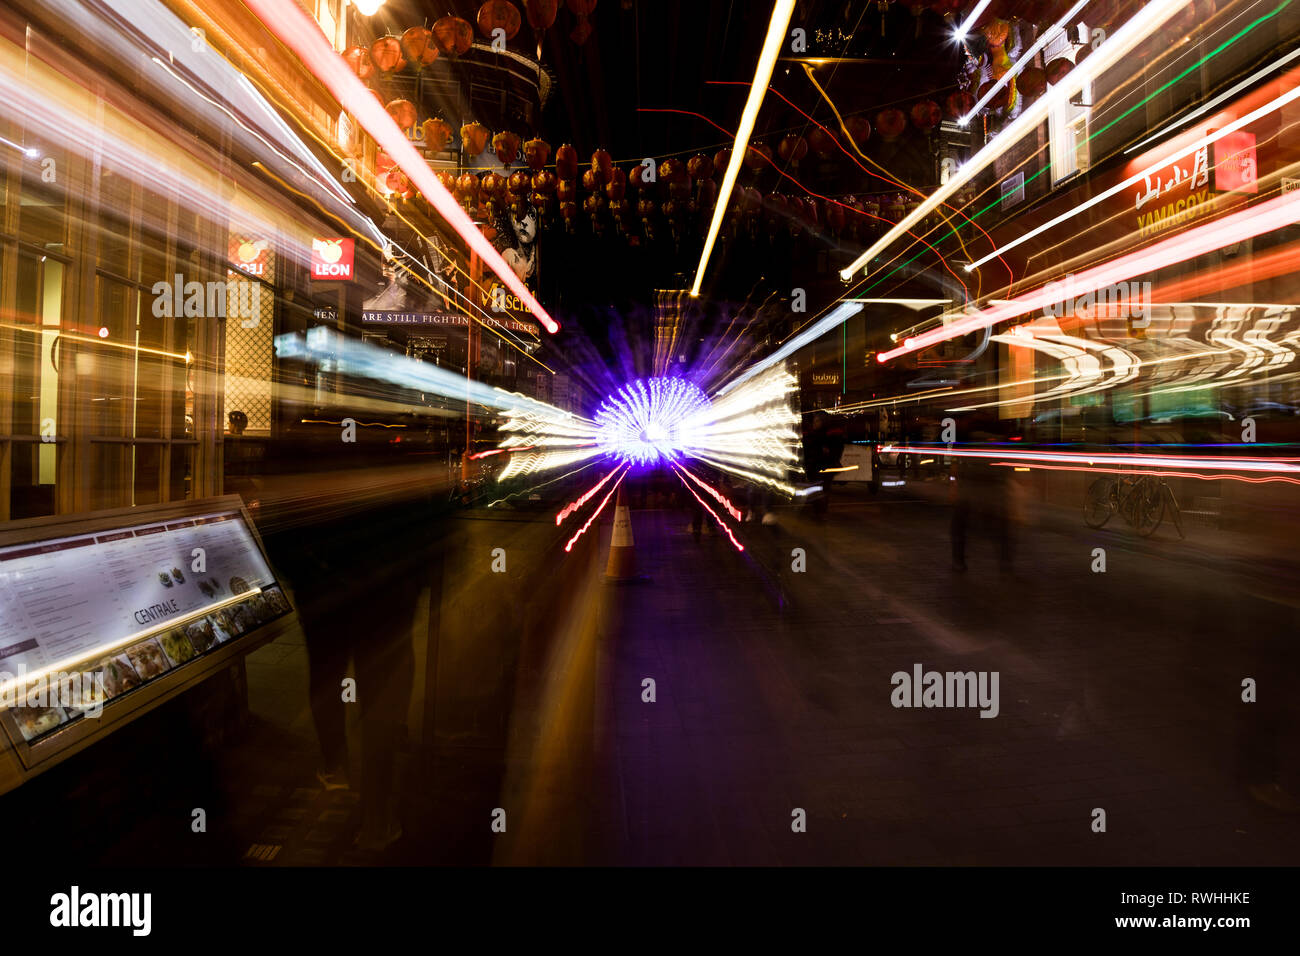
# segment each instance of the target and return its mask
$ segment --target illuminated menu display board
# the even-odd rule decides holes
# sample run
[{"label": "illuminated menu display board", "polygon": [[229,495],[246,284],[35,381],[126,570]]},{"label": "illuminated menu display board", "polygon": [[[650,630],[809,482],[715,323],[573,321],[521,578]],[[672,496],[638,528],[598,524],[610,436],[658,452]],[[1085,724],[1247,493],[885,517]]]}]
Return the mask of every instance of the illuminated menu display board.
[{"label": "illuminated menu display board", "polygon": [[0,548],[0,672],[12,675],[68,666],[106,654],[121,654],[98,662],[120,670],[153,670],[147,662],[126,656],[131,639],[158,631],[165,657],[147,650],[157,669],[168,669],[290,610],[242,513],[236,509]]}]

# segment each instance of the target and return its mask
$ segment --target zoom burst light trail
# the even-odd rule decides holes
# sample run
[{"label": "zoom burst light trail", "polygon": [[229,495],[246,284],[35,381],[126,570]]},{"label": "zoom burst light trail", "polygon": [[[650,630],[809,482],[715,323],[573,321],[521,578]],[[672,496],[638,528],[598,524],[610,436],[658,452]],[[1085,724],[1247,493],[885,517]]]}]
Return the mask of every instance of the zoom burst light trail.
[{"label": "zoom burst light trail", "polygon": [[592,421],[534,402],[508,410],[502,430],[509,434],[499,447],[512,451],[511,460],[498,478],[504,479],[603,458],[632,467],[673,466],[695,460],[749,481],[766,485],[791,496],[795,492],[787,476],[800,465],[798,415],[791,400],[799,385],[781,362],[747,376],[745,381],[710,400],[697,385],[683,378],[663,377],[631,381],[606,397]]},{"label": "zoom burst light trail", "polygon": [[694,438],[690,423],[698,419],[698,413],[709,406],[708,398],[698,386],[686,379],[669,377],[659,377],[646,380],[635,380],[607,398],[595,416],[600,448],[609,456],[631,464],[643,465],[676,462],[684,455],[684,449]]}]

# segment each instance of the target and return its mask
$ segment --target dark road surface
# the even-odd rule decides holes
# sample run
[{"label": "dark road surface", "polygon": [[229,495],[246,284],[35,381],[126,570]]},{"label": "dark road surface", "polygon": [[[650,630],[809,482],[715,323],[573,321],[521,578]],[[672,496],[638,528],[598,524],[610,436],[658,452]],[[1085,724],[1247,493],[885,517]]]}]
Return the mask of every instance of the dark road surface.
[{"label": "dark road surface", "polygon": [[[134,753],[129,729],[90,759],[137,761],[138,785],[117,806],[147,798],[161,811],[148,830],[123,830],[111,795],[95,799],[91,765],[59,767],[21,795],[81,792],[84,824],[64,837],[71,843],[97,832],[93,855],[111,863],[707,864],[1284,864],[1300,858],[1300,817],[1263,804],[1249,788],[1276,781],[1296,793],[1296,603],[1241,563],[1214,560],[1214,530],[1192,528],[1186,543],[1166,535],[1143,541],[1122,530],[1020,528],[1016,565],[1003,574],[987,535],[974,528],[965,574],[951,571],[947,507],[900,489],[897,494],[839,496],[825,522],[786,507],[775,525],[744,524],[741,554],[713,527],[695,541],[687,512],[665,509],[632,511],[640,585],[604,584],[610,511],[566,554],[575,519],[556,529],[553,513],[474,513],[452,521],[442,564],[430,577],[443,595],[431,622],[424,598],[416,624],[416,679],[397,780],[404,836],[380,855],[354,850],[358,797],[318,786],[302,642],[285,639],[253,653],[247,667],[251,725],[225,741],[199,741],[172,708],[144,724],[174,726],[172,755]],[[999,672],[999,714],[983,720],[977,708],[894,708],[891,674],[923,670]],[[189,810],[208,807],[208,833],[190,834]],[[1242,703],[1242,679],[1260,675],[1258,704]],[[506,571],[492,572],[493,548],[505,548]],[[1106,573],[1092,572],[1096,547],[1106,549]],[[506,832],[490,829],[496,809],[505,810]],[[792,571],[795,548],[805,550],[806,571]],[[792,832],[795,810],[806,813],[806,832]],[[1105,833],[1092,830],[1097,808],[1105,810]],[[645,679],[654,680],[655,701],[643,701]]]}]

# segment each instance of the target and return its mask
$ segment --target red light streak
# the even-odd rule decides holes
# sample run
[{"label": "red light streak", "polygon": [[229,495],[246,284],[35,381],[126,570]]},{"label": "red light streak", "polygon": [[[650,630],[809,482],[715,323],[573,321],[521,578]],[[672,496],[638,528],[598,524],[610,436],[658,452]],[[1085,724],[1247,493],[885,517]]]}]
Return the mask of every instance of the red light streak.
[{"label": "red light streak", "polygon": [[578,499],[566,506],[556,517],[556,525],[558,526],[569,516],[578,510],[598,492],[610,479],[624,469],[617,468],[606,476],[595,486]]},{"label": "red light streak", "polygon": [[1126,466],[1166,467],[1192,469],[1222,469],[1261,472],[1269,471],[1300,472],[1300,458],[1275,458],[1240,456],[1225,458],[1185,458],[1135,453],[1084,453],[1066,452],[986,450],[956,450],[946,446],[914,445],[904,447],[891,445],[881,447],[881,452],[928,453],[955,457],[1000,458],[1013,459],[1019,463],[1030,462],[1060,462],[1092,467],[1098,464]]},{"label": "red light streak", "polygon": [[726,534],[738,551],[743,552],[745,549],[736,539],[732,532],[721,519],[690,486],[683,477],[683,484],[687,489],[696,499],[705,510],[711,515]]},{"label": "red light streak", "polygon": [[[1073,278],[1075,294],[1084,294],[1137,276],[1156,272],[1163,268],[1290,225],[1300,219],[1300,195],[1281,195],[1080,273]],[[1045,286],[941,328],[906,339],[898,348],[877,354],[877,360],[882,363],[917,350],[991,326],[1052,304],[1059,292]]]},{"label": "red light streak", "polygon": [[327,40],[315,21],[292,0],[247,0],[247,5],[286,46],[294,52],[348,112],[353,115],[469,246],[519,299],[550,333],[558,332],[558,326],[451,195],[437,179],[428,163],[420,156],[377,98],[353,73]]},{"label": "red light streak", "polygon": [[710,493],[728,512],[737,521],[741,521],[743,517],[741,512],[725,497],[717,490],[704,482],[691,472],[684,468],[678,466],[678,470],[694,481],[702,488]]},{"label": "red light streak", "polygon": [[574,544],[578,539],[590,526],[603,510],[621,483],[622,478],[621,476],[610,490],[594,513],[589,517],[587,521],[574,535],[565,546],[565,553],[570,552]]},{"label": "red light streak", "polygon": [[[1034,464],[1033,469],[1064,471],[1087,473],[1098,473],[1140,476],[1192,478],[1199,480],[1231,480],[1254,484],[1276,482],[1300,485],[1300,479],[1284,476],[1274,476],[1254,477],[1237,474],[1202,474],[1190,472],[1148,470],[1137,470],[1126,468],[1086,467],[1073,467],[1062,465]],[[1016,467],[1015,462],[993,462],[994,467]]]}]

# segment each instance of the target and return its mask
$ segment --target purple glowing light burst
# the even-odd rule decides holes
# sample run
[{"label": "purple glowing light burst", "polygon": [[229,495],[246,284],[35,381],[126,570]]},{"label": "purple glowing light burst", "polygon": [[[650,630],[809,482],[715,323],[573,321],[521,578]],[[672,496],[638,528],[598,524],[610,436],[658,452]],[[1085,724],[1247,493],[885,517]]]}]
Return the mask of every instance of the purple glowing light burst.
[{"label": "purple glowing light burst", "polygon": [[694,443],[696,427],[710,405],[709,399],[697,385],[683,378],[656,377],[629,382],[603,402],[595,417],[598,445],[605,454],[624,462],[639,465],[652,465],[680,461]]}]

